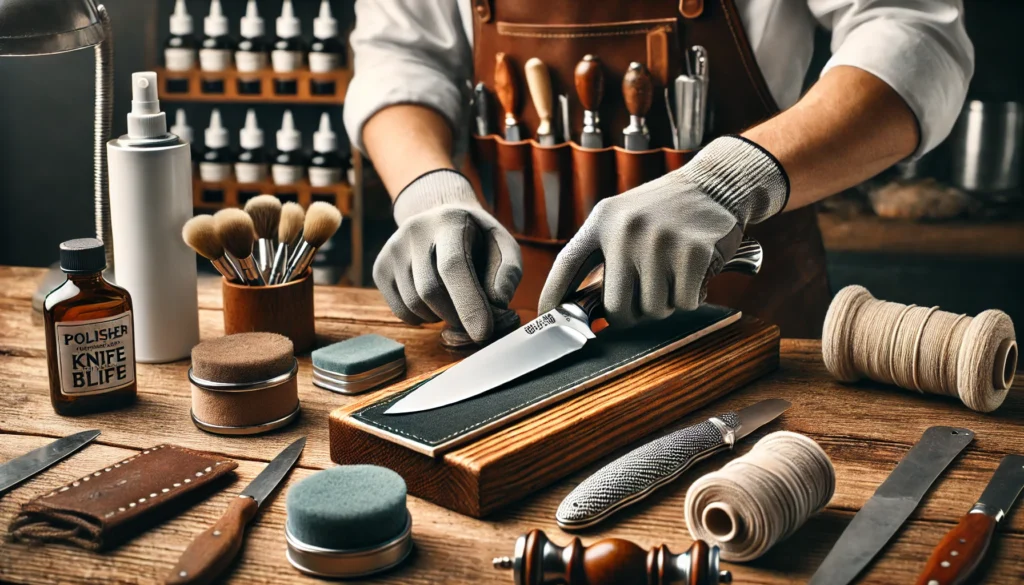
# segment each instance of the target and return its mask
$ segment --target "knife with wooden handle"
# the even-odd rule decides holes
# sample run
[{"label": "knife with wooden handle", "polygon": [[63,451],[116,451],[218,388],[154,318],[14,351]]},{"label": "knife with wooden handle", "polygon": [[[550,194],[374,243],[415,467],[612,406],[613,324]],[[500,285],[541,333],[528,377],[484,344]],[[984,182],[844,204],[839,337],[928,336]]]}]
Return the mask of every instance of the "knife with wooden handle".
[{"label": "knife with wooden handle", "polygon": [[604,78],[600,60],[596,56],[587,54],[577,65],[574,72],[574,82],[579,98],[584,110],[583,130],[581,134],[581,146],[588,148],[603,148],[603,141],[600,126],[599,110],[604,90]]},{"label": "knife with wooden handle", "polygon": [[496,62],[494,75],[495,91],[499,101],[504,111],[504,131],[505,139],[509,141],[521,141],[521,137],[518,122],[518,106],[520,98],[514,71],[510,58],[503,51],[496,54]]},{"label": "knife with wooden handle", "polygon": [[203,585],[213,582],[228,568],[240,551],[245,537],[246,526],[254,517],[260,506],[279,484],[298,460],[306,441],[305,436],[294,442],[278,454],[229,506],[223,515],[214,526],[195,537],[180,558],[165,582],[169,585]]},{"label": "knife with wooden handle", "polygon": [[917,585],[960,585],[966,583],[981,563],[990,545],[997,525],[1010,509],[1024,487],[1024,455],[1009,455],[1004,457],[978,502],[940,542],[933,551],[923,571],[918,578]]},{"label": "knife with wooden handle", "polygon": [[653,96],[653,86],[650,73],[642,63],[632,61],[627,72],[623,78],[622,89],[625,103],[630,116],[630,121],[627,127],[623,129],[625,149],[629,151],[643,151],[649,148],[650,138],[645,118],[651,107]]},{"label": "knife with wooden handle", "polygon": [[536,133],[538,142],[542,145],[549,146],[554,146],[556,141],[552,125],[553,97],[551,87],[551,79],[547,66],[539,58],[533,57],[527,61],[525,67],[526,81],[539,121]]}]

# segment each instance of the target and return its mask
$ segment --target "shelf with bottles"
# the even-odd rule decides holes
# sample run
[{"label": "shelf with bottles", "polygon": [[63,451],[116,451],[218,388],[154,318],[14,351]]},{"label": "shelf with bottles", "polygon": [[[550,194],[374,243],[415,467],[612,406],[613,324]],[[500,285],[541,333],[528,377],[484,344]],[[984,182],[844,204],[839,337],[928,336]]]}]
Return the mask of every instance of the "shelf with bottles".
[{"label": "shelf with bottles", "polygon": [[197,174],[193,178],[193,206],[197,212],[214,212],[220,209],[231,207],[241,207],[251,198],[261,194],[273,194],[284,202],[295,202],[306,208],[313,202],[322,201],[336,205],[343,215],[348,216],[352,214],[352,187],[347,183],[340,183],[325,187],[313,187],[306,178],[294,184],[284,185],[276,184],[270,180],[250,183],[240,182],[233,178],[229,178],[222,181],[203,181]]},{"label": "shelf with bottles", "polygon": [[[326,73],[313,73],[306,69],[284,73],[275,72],[269,69],[243,74],[233,69],[215,72],[196,70],[170,72],[163,68],[157,68],[158,77],[161,81],[159,91],[160,100],[169,102],[266,103],[324,105],[342,105],[352,74],[351,70],[342,69]],[[250,82],[258,81],[258,93],[243,94],[239,92],[239,80]],[[274,86],[280,81],[294,82],[295,94],[278,94]],[[224,90],[220,93],[203,91],[204,82],[218,82]],[[314,81],[324,88],[333,84],[333,93],[315,94],[312,88]],[[184,90],[170,91],[169,87],[179,86]]]}]

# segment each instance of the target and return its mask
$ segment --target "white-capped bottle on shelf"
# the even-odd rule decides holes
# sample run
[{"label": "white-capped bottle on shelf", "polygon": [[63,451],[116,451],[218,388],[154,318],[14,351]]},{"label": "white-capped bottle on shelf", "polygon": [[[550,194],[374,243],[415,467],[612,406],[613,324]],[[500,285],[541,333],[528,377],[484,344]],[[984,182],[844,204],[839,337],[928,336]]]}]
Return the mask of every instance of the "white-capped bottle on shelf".
[{"label": "white-capped bottle on shelf", "polygon": [[238,154],[235,165],[235,173],[237,180],[241,183],[253,183],[265,181],[269,174],[269,162],[264,146],[264,134],[258,123],[255,111],[250,108],[247,112],[245,124],[239,134],[241,148]]},{"label": "white-capped bottle on shelf", "polygon": [[[295,15],[292,0],[284,0],[281,14],[276,20],[276,37],[271,56],[272,66],[274,73],[293,73],[303,68],[306,51],[305,44],[301,37],[301,23]],[[297,81],[295,77],[286,76],[274,79],[275,92],[280,95],[297,95]]]},{"label": "white-capped bottle on shelf", "polygon": [[164,54],[165,67],[168,73],[165,83],[166,90],[171,93],[187,93],[189,88],[187,73],[196,67],[197,41],[194,35],[193,20],[186,7],[185,0],[176,0],[174,11],[170,18],[170,35],[165,43]]},{"label": "white-capped bottle on shelf", "polygon": [[301,181],[305,174],[307,160],[302,152],[302,145],[301,134],[295,127],[293,116],[290,110],[285,110],[283,117],[281,129],[277,131],[276,138],[277,152],[272,165],[272,174],[274,183],[278,185],[292,185]]},{"label": "white-capped bottle on shelf", "polygon": [[175,122],[170,128],[171,133],[179,137],[181,141],[190,144],[190,154],[195,161],[199,154],[196,150],[194,142],[194,134],[193,129],[188,123],[186,113],[184,109],[178,108],[175,113]]},{"label": "white-capped bottle on shelf", "polygon": [[[333,16],[329,0],[321,0],[319,15],[315,18],[313,27],[314,37],[308,56],[309,69],[311,73],[331,73],[345,66],[346,49],[339,36],[339,25],[337,19]],[[320,79],[312,78],[310,89],[312,95],[334,95],[336,91],[336,82],[332,79]]]},{"label": "white-capped bottle on shelf", "polygon": [[[205,72],[224,72],[231,68],[233,62],[234,44],[229,35],[228,20],[223,11],[220,0],[211,0],[209,13],[204,19],[204,37],[199,53],[200,69]],[[224,93],[224,79],[202,79],[202,92],[207,93]]]},{"label": "white-capped bottle on shelf", "polygon": [[261,82],[258,73],[267,68],[269,63],[269,44],[265,37],[265,23],[258,11],[256,0],[248,0],[245,14],[240,21],[240,29],[241,37],[237,45],[235,56],[235,65],[238,72],[238,93],[242,95],[259,95],[261,91]]},{"label": "white-capped bottle on shelf", "polygon": [[230,178],[233,170],[234,156],[230,148],[228,130],[223,126],[220,111],[216,108],[212,110],[209,125],[205,131],[205,143],[202,157],[199,164],[200,177],[204,182],[220,182]]},{"label": "white-capped bottle on shelf", "polygon": [[332,128],[329,114],[325,111],[321,116],[319,129],[313,134],[313,151],[308,170],[310,184],[314,187],[328,187],[342,182],[345,163],[338,152],[338,142],[337,135]]}]

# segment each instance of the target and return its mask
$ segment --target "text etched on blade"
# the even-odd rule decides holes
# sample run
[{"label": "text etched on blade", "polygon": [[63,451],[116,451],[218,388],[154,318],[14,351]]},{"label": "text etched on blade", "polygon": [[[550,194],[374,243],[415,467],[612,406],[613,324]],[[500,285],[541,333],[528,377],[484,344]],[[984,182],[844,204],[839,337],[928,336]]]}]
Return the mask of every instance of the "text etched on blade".
[{"label": "text etched on blade", "polygon": [[554,325],[556,321],[554,316],[549,313],[543,315],[532,322],[526,325],[524,329],[526,333],[531,335],[542,330],[550,325]]}]

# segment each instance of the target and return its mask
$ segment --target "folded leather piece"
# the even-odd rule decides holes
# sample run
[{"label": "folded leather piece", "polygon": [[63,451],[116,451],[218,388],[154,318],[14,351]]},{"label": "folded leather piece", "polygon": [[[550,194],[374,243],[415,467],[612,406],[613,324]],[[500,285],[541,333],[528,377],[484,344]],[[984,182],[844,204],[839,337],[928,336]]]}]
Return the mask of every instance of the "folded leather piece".
[{"label": "folded leather piece", "polygon": [[177,514],[196,500],[196,496],[206,495],[209,491],[202,489],[235,469],[238,463],[218,455],[200,452],[172,445],[158,445],[88,475],[25,503],[10,526],[13,540],[38,544],[52,542],[72,544],[90,550],[100,550],[111,547],[166,518]]}]

